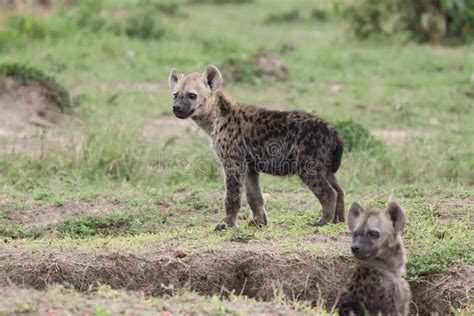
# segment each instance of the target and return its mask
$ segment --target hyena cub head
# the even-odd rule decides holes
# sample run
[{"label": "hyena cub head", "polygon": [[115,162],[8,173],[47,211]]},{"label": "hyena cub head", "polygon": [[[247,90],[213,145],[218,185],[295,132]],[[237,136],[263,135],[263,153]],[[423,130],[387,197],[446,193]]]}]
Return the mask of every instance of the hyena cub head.
[{"label": "hyena cub head", "polygon": [[208,65],[203,73],[199,73],[195,72],[187,75],[179,74],[176,69],[172,69],[169,76],[169,86],[174,96],[173,111],[176,117],[183,119],[204,114],[210,111],[209,106],[210,106],[209,101],[215,92],[217,92],[222,86],[223,79],[220,72],[214,65]]},{"label": "hyena cub head", "polygon": [[403,209],[395,202],[391,202],[385,210],[375,208],[371,208],[366,210],[360,206],[356,201],[350,207],[348,218],[348,225],[353,234],[351,249],[354,256],[360,260],[369,260],[382,257],[390,254],[390,250],[402,245],[401,235],[406,223],[406,218]]}]

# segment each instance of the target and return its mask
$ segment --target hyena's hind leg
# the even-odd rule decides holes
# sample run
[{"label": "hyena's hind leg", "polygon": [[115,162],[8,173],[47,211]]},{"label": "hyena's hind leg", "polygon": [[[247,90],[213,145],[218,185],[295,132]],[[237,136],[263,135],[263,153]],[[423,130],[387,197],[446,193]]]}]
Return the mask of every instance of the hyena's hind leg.
[{"label": "hyena's hind leg", "polygon": [[321,203],[322,207],[322,215],[319,221],[314,225],[321,226],[333,221],[335,214],[336,202],[337,198],[337,194],[336,190],[332,187],[328,180],[322,175],[318,174],[314,174],[310,173],[303,173],[299,175],[304,184],[309,187]]},{"label": "hyena's hind leg", "polygon": [[344,195],[345,195],[344,191],[340,186],[334,174],[330,174],[327,178],[329,182],[336,192],[337,194],[335,213],[335,216],[333,222],[335,223],[344,222],[345,220],[345,210]]},{"label": "hyena's hind leg", "polygon": [[257,226],[262,226],[267,225],[268,220],[259,182],[259,173],[253,170],[248,170],[245,180],[244,184],[246,193],[246,198],[249,205],[253,213],[253,219],[249,224]]}]

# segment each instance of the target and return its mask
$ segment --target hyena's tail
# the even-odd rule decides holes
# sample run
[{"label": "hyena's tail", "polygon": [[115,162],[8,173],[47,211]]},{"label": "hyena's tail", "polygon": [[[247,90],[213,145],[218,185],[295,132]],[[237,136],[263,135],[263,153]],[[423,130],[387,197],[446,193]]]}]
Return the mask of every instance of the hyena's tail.
[{"label": "hyena's tail", "polygon": [[332,172],[335,173],[337,172],[341,164],[344,148],[344,144],[342,139],[340,135],[337,135],[337,141],[335,149],[333,150],[332,157]]}]

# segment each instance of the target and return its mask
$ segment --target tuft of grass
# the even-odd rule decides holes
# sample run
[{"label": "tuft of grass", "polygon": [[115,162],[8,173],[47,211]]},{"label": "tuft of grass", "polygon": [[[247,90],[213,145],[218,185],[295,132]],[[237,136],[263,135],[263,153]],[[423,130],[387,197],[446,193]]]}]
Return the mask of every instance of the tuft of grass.
[{"label": "tuft of grass", "polygon": [[23,227],[19,225],[15,224],[10,221],[4,219],[0,219],[0,237],[8,239],[36,239],[44,237],[44,232],[41,228],[33,226],[34,227]]},{"label": "tuft of grass", "polygon": [[300,12],[296,7],[295,9],[291,9],[287,11],[277,13],[273,13],[269,15],[266,19],[267,24],[268,23],[288,23],[297,21],[300,17]]},{"label": "tuft of grass", "polygon": [[238,228],[231,231],[229,239],[231,242],[235,242],[246,243],[255,238],[256,237],[255,232],[248,229],[242,228]]},{"label": "tuft of grass", "polygon": [[407,273],[409,281],[420,281],[425,276],[435,272],[447,270],[450,266],[466,264],[474,265],[474,248],[472,232],[469,232],[469,224],[439,224],[429,220],[422,223],[415,224],[405,235],[414,251],[408,256]]},{"label": "tuft of grass", "polygon": [[97,236],[120,235],[132,235],[141,232],[145,232],[145,230],[139,228],[139,219],[135,218],[132,213],[113,213],[113,214],[103,217],[88,215],[75,216],[60,222],[54,226],[54,230],[64,236],[67,236],[71,238],[81,238]]}]

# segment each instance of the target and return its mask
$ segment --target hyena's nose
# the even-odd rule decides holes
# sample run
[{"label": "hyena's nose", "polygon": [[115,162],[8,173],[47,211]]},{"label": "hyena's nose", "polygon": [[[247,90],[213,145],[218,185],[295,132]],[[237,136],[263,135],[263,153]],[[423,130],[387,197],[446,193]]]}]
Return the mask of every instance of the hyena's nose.
[{"label": "hyena's nose", "polygon": [[357,253],[360,251],[360,245],[356,244],[352,244],[351,247],[351,249],[352,253],[356,254]]},{"label": "hyena's nose", "polygon": [[173,110],[174,112],[178,112],[181,111],[182,107],[181,105],[173,105]]}]

